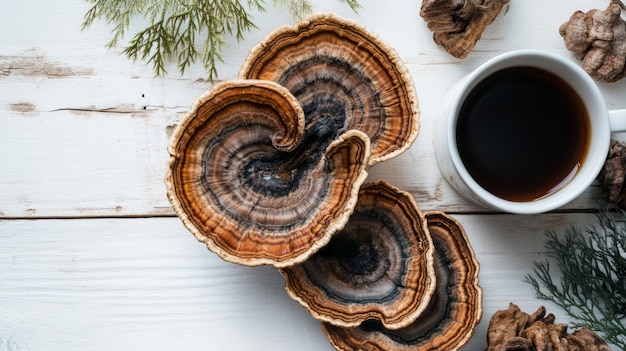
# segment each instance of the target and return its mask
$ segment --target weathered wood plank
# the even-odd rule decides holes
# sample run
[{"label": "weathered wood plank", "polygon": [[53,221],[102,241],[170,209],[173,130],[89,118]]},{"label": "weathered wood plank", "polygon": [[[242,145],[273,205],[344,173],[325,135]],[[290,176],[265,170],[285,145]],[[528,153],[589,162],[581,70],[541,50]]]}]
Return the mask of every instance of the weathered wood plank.
[{"label": "weathered wood plank", "polygon": [[[0,350],[128,350],[132,349],[239,350],[331,350],[316,321],[285,295],[281,274],[269,267],[243,267],[225,263],[194,240],[173,213],[166,198],[163,179],[167,158],[166,146],[170,131],[200,94],[211,87],[200,64],[192,66],[180,77],[172,65],[168,77],[154,78],[150,66],[121,57],[119,49],[106,49],[110,28],[102,22],[81,33],[82,17],[90,6],[84,1],[4,1],[0,15],[0,212]],[[574,59],[565,49],[556,29],[575,11],[606,7],[606,0],[513,1],[488,29],[468,58],[456,60],[437,47],[419,14],[419,0],[361,1],[363,7],[357,15],[337,0],[316,0],[314,10],[334,12],[358,20],[394,47],[408,66],[415,81],[422,114],[420,135],[410,151],[369,171],[372,179],[382,178],[413,194],[423,210],[438,209],[456,213],[474,213],[483,211],[460,198],[440,177],[433,153],[434,129],[443,97],[455,82],[490,57],[508,50],[523,48],[543,49]],[[487,322],[492,313],[513,301],[529,312],[545,302],[534,299],[532,288],[520,280],[532,269],[532,261],[543,257],[543,229],[593,221],[593,215],[553,213],[535,216],[478,214],[454,215],[464,224],[481,265],[480,281],[484,291],[484,316],[466,350],[484,350]],[[219,70],[221,79],[234,79],[250,48],[278,26],[293,22],[284,9],[254,16],[259,27],[240,42],[231,38]],[[600,85],[610,108],[625,108],[626,79],[616,83]],[[593,187],[565,210],[591,209],[600,189]],[[560,322],[568,321],[560,311],[549,307]]]},{"label": "weathered wood plank", "polygon": [[[165,78],[153,78],[150,69],[141,63],[133,63],[118,55],[120,50],[107,50],[108,28],[100,22],[84,32],[79,31],[82,16],[89,6],[83,3],[64,4],[61,9],[54,1],[33,6],[25,2],[10,2],[0,22],[0,32],[14,34],[3,37],[0,56],[0,145],[4,151],[0,156],[0,216],[6,218],[173,215],[165,198],[162,180],[167,157],[166,148],[168,133],[197,97],[211,85],[204,80],[202,68],[194,65],[182,78],[174,72]],[[332,10],[361,22],[395,47],[408,66],[414,78],[420,101],[422,127],[417,142],[406,154],[371,169],[372,179],[384,178],[413,194],[424,208],[460,212],[481,210],[462,199],[441,179],[432,150],[434,127],[442,98],[453,83],[488,58],[502,51],[519,48],[538,48],[569,55],[555,29],[576,9],[603,5],[579,1],[556,1],[549,11],[539,11],[541,1],[514,2],[488,29],[470,56],[463,60],[455,59],[436,46],[418,12],[419,5],[407,0],[391,7],[383,3],[367,2],[357,15],[335,0],[327,0],[316,3],[317,10]],[[233,40],[225,55],[228,61],[220,67],[221,78],[234,78],[250,47],[278,26],[292,21],[284,10],[277,13],[257,15],[260,30],[252,32],[241,44]],[[610,107],[624,107],[622,97],[626,91],[625,81],[603,86]],[[588,208],[599,191],[593,190],[567,207],[578,209]]]},{"label": "weathered wood plank", "polygon": [[[268,267],[244,267],[224,262],[207,250],[188,233],[177,218],[140,219],[0,220],[0,350],[42,349],[85,350],[175,349],[196,350],[332,350],[317,323],[296,303],[288,298],[283,289],[284,280],[275,269]],[[533,288],[522,282],[523,276],[531,271],[534,260],[543,257],[543,227],[563,228],[572,224],[594,221],[591,215],[548,214],[534,217],[506,215],[456,216],[465,228],[481,265],[480,283],[484,291],[484,316],[466,350],[484,349],[488,321],[495,310],[507,308],[510,301],[518,304],[523,310],[532,312],[545,302],[535,299]],[[548,307],[563,322],[568,321],[560,310]]]}]

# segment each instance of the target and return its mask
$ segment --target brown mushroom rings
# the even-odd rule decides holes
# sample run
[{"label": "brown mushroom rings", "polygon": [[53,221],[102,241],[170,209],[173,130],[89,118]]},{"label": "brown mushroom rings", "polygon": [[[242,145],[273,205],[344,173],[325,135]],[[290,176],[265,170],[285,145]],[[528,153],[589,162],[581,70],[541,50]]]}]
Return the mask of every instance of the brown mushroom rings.
[{"label": "brown mushroom rings", "polygon": [[284,26],[270,33],[265,40],[252,49],[240,71],[240,78],[271,80],[283,85],[294,94],[303,108],[306,119],[306,130],[320,135],[320,138],[330,138],[345,131],[353,129],[362,131],[370,137],[372,150],[369,166],[394,157],[410,147],[418,134],[418,103],[411,76],[395,51],[378,37],[356,22],[340,18],[330,12],[313,15],[294,26]]},{"label": "brown mushroom rings", "polygon": [[219,83],[200,98],[176,128],[167,148],[171,156],[166,176],[168,197],[180,219],[196,238],[225,260],[246,265],[272,264],[279,267],[300,262],[326,244],[335,231],[343,227],[355,205],[359,188],[367,176],[366,169],[370,146],[367,136],[359,131],[350,131],[331,141],[321,143],[304,135],[304,114],[297,101],[287,89],[273,82],[256,80],[234,80]]},{"label": "brown mushroom rings", "polygon": [[388,328],[401,328],[418,317],[427,306],[435,287],[433,261],[433,247],[426,225],[426,221],[411,195],[396,188],[382,180],[362,186],[356,208],[345,227],[334,235],[328,244],[302,264],[281,269],[286,279],[286,289],[289,295],[304,306],[315,318],[343,327],[356,326],[368,319],[377,318]]},{"label": "brown mushroom rings", "polygon": [[482,290],[478,284],[479,264],[475,257],[464,230],[457,221],[442,212],[434,211],[425,214],[429,230],[435,249],[435,266],[437,286],[426,310],[414,321],[406,327],[396,330],[387,329],[377,320],[369,320],[354,328],[345,328],[322,322],[322,329],[335,349],[340,350],[389,351],[399,350],[406,351],[412,350],[429,351],[454,351],[463,347],[470,339],[476,326],[482,317]]}]

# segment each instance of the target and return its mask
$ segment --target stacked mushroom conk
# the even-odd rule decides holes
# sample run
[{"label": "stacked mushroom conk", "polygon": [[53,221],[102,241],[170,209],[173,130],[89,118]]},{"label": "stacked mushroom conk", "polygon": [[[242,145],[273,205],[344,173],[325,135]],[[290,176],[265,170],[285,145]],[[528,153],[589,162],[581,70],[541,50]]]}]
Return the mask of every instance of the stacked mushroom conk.
[{"label": "stacked mushroom conk", "polygon": [[250,52],[238,79],[218,83],[198,100],[176,128],[167,149],[171,156],[165,179],[169,201],[189,232],[226,261],[251,266],[269,264],[277,267],[286,278],[286,292],[319,320],[332,345],[338,350],[401,350],[411,348],[456,350],[466,343],[482,315],[482,293],[478,283],[478,264],[461,225],[443,213],[422,213],[412,196],[382,181],[365,184],[368,167],[401,154],[412,145],[419,131],[417,98],[411,76],[394,50],[358,23],[322,12],[292,26],[284,26],[271,33]]}]

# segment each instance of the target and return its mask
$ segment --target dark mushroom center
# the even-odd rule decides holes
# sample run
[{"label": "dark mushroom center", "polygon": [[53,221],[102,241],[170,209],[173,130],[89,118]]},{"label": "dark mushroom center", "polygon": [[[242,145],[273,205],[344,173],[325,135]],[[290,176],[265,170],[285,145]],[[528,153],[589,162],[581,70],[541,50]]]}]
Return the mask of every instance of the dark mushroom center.
[{"label": "dark mushroom center", "polygon": [[336,137],[337,132],[343,124],[344,117],[343,110],[336,107],[311,113],[312,120],[305,130],[304,137],[295,150],[288,152],[276,152],[262,157],[251,159],[243,169],[243,180],[256,192],[271,197],[284,197],[299,188],[300,183],[317,164],[328,146]]},{"label": "dark mushroom center", "polygon": [[337,268],[345,272],[350,275],[357,276],[368,276],[379,264],[380,255],[378,254],[377,250],[372,244],[373,240],[372,233],[367,231],[366,228],[351,228],[351,231],[339,236],[329,246],[327,254],[333,256],[338,266]]},{"label": "dark mushroom center", "polygon": [[359,211],[351,216],[350,220],[342,230],[334,235],[330,242],[316,254],[302,264],[307,275],[313,284],[324,290],[327,295],[340,301],[359,301],[360,303],[373,302],[379,303],[396,297],[404,271],[405,267],[397,262],[407,256],[407,246],[400,238],[405,235],[397,232],[404,230],[391,215],[374,211]]},{"label": "dark mushroom center", "polygon": [[331,122],[322,122],[324,126],[333,127],[335,135],[349,129],[357,129],[365,132],[374,144],[378,138],[384,117],[384,111],[380,96],[372,80],[350,62],[336,57],[320,55],[295,63],[278,78],[277,82],[287,88],[301,103],[305,116],[307,127],[319,123],[322,119],[331,118]]},{"label": "dark mushroom center", "polygon": [[367,332],[379,332],[386,335],[390,338],[401,344],[417,344],[426,340],[430,340],[429,335],[438,332],[442,327],[443,323],[449,322],[451,303],[451,298],[450,294],[453,289],[456,282],[455,272],[450,268],[451,262],[447,257],[448,251],[445,242],[433,234],[432,240],[436,249],[434,255],[434,264],[436,279],[436,289],[426,309],[415,322],[406,327],[395,330],[386,329],[378,320],[367,320],[358,327]]}]

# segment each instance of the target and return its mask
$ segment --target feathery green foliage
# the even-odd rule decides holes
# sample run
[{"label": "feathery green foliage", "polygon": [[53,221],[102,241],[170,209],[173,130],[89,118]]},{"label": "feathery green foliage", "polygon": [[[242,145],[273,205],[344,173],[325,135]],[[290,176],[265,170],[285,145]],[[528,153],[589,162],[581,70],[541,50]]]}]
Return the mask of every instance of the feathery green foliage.
[{"label": "feathery green foliage", "polygon": [[[578,227],[572,227],[561,237],[553,230],[546,232],[547,238],[545,245],[548,257],[558,264],[558,272],[553,272],[548,260],[535,262],[534,275],[528,274],[523,280],[535,288],[538,298],[551,301],[563,309],[574,321],[573,326],[578,328],[584,325],[601,334],[607,341],[623,350],[626,350],[626,228],[624,212],[617,210],[611,211],[607,208],[602,208],[598,215],[599,226],[589,226],[584,230]],[[560,282],[555,279],[560,272]]]},{"label": "feathery green foliage", "polygon": [[[107,43],[107,47],[117,47],[125,36],[132,20],[139,16],[149,20],[149,26],[134,34],[122,53],[132,60],[142,60],[152,65],[156,76],[163,76],[166,72],[166,62],[176,60],[179,71],[182,75],[186,68],[200,59],[208,74],[208,80],[212,81],[217,78],[217,61],[223,61],[221,54],[226,44],[225,36],[233,36],[238,40],[243,40],[244,33],[257,28],[250,13],[253,10],[265,12],[265,0],[247,0],[244,6],[240,0],[84,0],[94,5],[85,14],[82,29],[86,29],[98,19],[103,19],[113,27],[111,40]],[[273,5],[287,8],[294,18],[300,19],[312,11],[312,6],[309,0],[273,0]],[[357,0],[339,0],[349,5],[355,11],[360,7]]]}]

